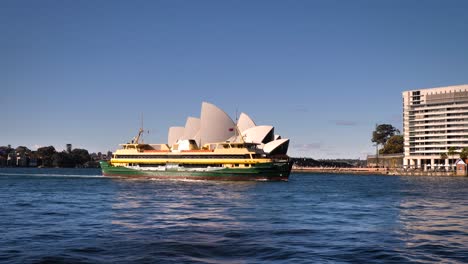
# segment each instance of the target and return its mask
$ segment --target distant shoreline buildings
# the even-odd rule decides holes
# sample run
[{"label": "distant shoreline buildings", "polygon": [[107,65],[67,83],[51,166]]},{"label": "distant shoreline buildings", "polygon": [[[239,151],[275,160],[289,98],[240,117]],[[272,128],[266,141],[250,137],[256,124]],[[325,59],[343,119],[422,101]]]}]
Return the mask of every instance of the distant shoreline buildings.
[{"label": "distant shoreline buildings", "polygon": [[72,149],[72,144],[66,144],[66,149],[62,151],[56,151],[53,146],[44,147],[38,148],[35,152],[24,146],[19,146],[13,149],[11,145],[5,146],[0,146],[0,167],[69,167],[81,167],[79,168],[87,167],[92,168],[99,167],[99,160],[109,160],[112,156],[112,152],[102,153],[101,152],[89,154],[87,150],[83,149]]},{"label": "distant shoreline buildings", "polygon": [[[426,172],[455,170],[457,160],[463,148],[468,148],[468,84],[460,85],[402,91],[403,107],[403,123],[404,153],[387,155],[369,155],[367,159],[367,166],[378,166],[404,170],[406,172],[411,170],[426,171]],[[34,167],[42,165],[41,160],[35,152],[19,146],[16,150],[9,147],[0,147],[0,166],[27,166]],[[106,154],[94,153],[89,154],[91,161],[112,158],[112,152]],[[70,154],[72,150],[72,145],[67,143],[65,152]]]},{"label": "distant shoreline buildings", "polygon": [[452,86],[404,91],[402,94],[403,98],[403,123],[404,149],[403,168],[408,168],[421,169],[427,171],[441,169],[447,169],[454,166],[455,161],[460,155],[455,153],[453,155],[445,156],[450,150],[456,152],[460,152],[464,147],[468,147],[468,85]]}]

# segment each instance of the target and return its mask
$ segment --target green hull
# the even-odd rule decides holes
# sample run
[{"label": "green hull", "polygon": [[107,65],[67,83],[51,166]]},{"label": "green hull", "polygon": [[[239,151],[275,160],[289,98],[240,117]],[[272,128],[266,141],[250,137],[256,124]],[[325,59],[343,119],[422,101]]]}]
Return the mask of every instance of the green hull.
[{"label": "green hull", "polygon": [[257,164],[249,168],[224,168],[219,170],[201,171],[192,171],[176,169],[166,170],[141,170],[130,168],[113,166],[105,161],[101,161],[100,163],[103,175],[108,176],[131,177],[169,179],[209,180],[228,181],[287,181],[293,164],[290,162],[267,163]]}]

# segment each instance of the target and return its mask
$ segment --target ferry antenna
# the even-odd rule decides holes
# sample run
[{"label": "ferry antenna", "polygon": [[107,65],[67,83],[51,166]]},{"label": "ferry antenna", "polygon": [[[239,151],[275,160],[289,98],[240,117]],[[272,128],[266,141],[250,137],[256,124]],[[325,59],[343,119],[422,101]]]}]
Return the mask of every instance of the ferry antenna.
[{"label": "ferry antenna", "polygon": [[[144,131],[144,122],[143,111],[141,114],[141,128],[142,132],[145,132]],[[144,139],[143,137],[144,133],[143,133],[142,134],[142,143],[144,143]]]}]

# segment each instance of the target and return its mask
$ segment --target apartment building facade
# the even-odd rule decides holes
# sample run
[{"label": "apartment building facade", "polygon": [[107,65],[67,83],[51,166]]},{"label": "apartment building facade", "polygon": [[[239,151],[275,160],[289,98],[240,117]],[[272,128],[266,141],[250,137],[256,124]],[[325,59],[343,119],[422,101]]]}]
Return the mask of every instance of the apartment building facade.
[{"label": "apartment building facade", "polygon": [[426,89],[412,90],[403,92],[403,117],[404,153],[403,166],[406,168],[415,168],[427,170],[444,170],[453,169],[455,161],[460,155],[452,155],[442,160],[441,154],[448,153],[449,148],[454,147],[458,152],[464,147],[468,147],[468,85],[452,86]]}]

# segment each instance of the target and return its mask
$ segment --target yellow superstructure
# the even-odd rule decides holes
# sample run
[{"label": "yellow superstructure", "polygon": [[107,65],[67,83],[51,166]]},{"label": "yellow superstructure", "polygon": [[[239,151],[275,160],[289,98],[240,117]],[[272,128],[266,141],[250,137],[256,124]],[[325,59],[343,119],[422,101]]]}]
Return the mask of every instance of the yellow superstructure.
[{"label": "yellow superstructure", "polygon": [[116,151],[110,163],[115,166],[126,166],[140,164],[154,165],[175,164],[213,165],[225,167],[249,167],[253,164],[266,163],[272,162],[271,158],[262,157],[262,155],[256,152],[256,144],[242,143],[237,143],[221,142],[223,143],[206,144],[202,149],[191,148],[187,150],[172,150],[165,144],[149,145],[151,144],[122,144],[123,148]]}]

